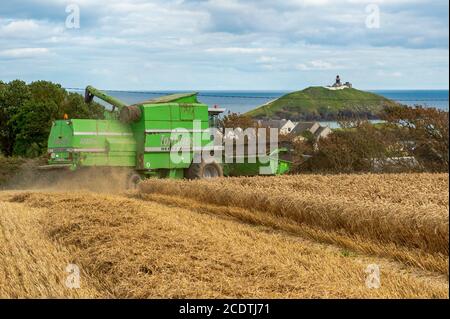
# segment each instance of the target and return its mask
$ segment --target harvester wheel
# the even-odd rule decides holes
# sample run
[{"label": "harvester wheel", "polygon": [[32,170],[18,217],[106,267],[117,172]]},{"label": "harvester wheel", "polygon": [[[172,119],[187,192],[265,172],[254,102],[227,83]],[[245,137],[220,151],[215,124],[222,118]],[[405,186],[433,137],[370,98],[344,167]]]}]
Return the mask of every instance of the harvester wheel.
[{"label": "harvester wheel", "polygon": [[187,169],[187,174],[186,174],[188,179],[207,179],[221,177],[223,176],[223,171],[222,166],[215,162],[211,162],[207,163],[203,161],[200,163],[192,163],[188,170]]},{"label": "harvester wheel", "polygon": [[135,190],[138,188],[138,184],[142,181],[142,179],[140,175],[136,173],[133,173],[129,175],[127,183],[127,189],[134,190]]}]

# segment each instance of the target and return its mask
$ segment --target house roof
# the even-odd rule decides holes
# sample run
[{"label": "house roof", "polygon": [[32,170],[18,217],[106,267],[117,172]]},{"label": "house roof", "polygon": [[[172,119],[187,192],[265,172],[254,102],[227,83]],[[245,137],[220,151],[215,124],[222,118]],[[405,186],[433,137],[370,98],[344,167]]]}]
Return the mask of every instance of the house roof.
[{"label": "house roof", "polygon": [[280,129],[284,127],[290,120],[286,120],[285,119],[281,120],[264,120],[260,121],[260,124],[264,126],[266,126],[272,128],[276,128]]},{"label": "house roof", "polygon": [[306,131],[309,131],[314,134],[320,127],[320,124],[317,122],[299,122],[294,128],[293,127],[292,134],[300,134]]},{"label": "house roof", "polygon": [[316,137],[320,137],[323,132],[326,131],[332,131],[328,128],[330,127],[325,126],[324,128],[324,126],[320,126],[314,133],[314,134]]}]

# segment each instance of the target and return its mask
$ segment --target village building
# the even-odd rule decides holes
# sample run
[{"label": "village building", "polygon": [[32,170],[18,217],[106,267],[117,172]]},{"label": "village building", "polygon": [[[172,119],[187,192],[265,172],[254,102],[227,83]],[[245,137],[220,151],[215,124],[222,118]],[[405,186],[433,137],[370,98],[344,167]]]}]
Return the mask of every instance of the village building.
[{"label": "village building", "polygon": [[297,138],[302,140],[305,139],[305,135],[309,133],[310,134],[311,134],[315,141],[317,141],[322,138],[327,138],[330,133],[331,135],[332,131],[328,126],[321,126],[319,122],[299,122],[290,133],[291,134]]},{"label": "village building", "polygon": [[305,133],[305,132],[309,132],[312,134],[313,134],[320,128],[320,124],[317,122],[299,122],[294,128],[291,133],[293,135],[301,135]]},{"label": "village building", "polygon": [[296,125],[297,124],[289,120],[284,119],[280,120],[262,120],[258,121],[258,124],[263,127],[272,128],[276,128],[279,130],[279,134],[282,135],[286,135],[290,134],[293,129],[294,129]]},{"label": "village building", "polygon": [[320,126],[320,127],[314,134],[314,135],[317,141],[318,140],[322,138],[327,138],[330,133],[331,135],[332,131],[329,126]]},{"label": "village building", "polygon": [[306,132],[312,135],[316,141],[322,138],[326,138],[333,131],[327,126],[321,126],[319,122],[300,122],[296,123],[289,120],[284,119],[282,120],[259,120],[258,122],[259,126],[270,128],[277,128],[280,135],[289,135],[297,137],[303,139]]}]

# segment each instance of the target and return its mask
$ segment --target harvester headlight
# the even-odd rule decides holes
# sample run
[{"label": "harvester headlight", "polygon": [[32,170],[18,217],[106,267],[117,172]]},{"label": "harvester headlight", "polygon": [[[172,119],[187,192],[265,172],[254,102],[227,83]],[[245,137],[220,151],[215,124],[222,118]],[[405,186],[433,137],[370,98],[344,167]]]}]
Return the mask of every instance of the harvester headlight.
[{"label": "harvester headlight", "polygon": [[56,154],[55,153],[51,153],[51,155],[50,155],[52,159],[56,158]]}]

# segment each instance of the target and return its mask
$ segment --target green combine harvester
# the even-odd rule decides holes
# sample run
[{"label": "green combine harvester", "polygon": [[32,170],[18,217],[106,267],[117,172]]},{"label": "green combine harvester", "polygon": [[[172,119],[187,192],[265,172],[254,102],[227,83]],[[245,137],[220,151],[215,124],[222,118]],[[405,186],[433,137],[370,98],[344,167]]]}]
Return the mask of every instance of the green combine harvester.
[{"label": "green combine harvester", "polygon": [[[112,111],[106,111],[105,120],[85,119],[68,119],[58,120],[53,123],[48,142],[49,163],[40,169],[67,169],[74,171],[87,167],[104,167],[130,170],[127,187],[133,188],[144,178],[152,177],[180,179],[184,178],[195,179],[219,177],[224,176],[257,175],[261,165],[269,167],[272,174],[284,174],[289,170],[290,162],[278,160],[279,149],[256,163],[239,163],[221,164],[222,160],[194,161],[194,158],[203,152],[214,152],[217,147],[211,146],[211,136],[204,137],[198,145],[192,145],[193,134],[200,134],[213,126],[224,109],[210,108],[197,100],[197,93],[169,95],[132,105],[128,105],[88,85],[85,95],[86,102],[90,103],[96,97],[112,105]],[[183,145],[183,159],[176,162],[171,159],[174,144]],[[179,141],[188,134],[189,140]]]}]

